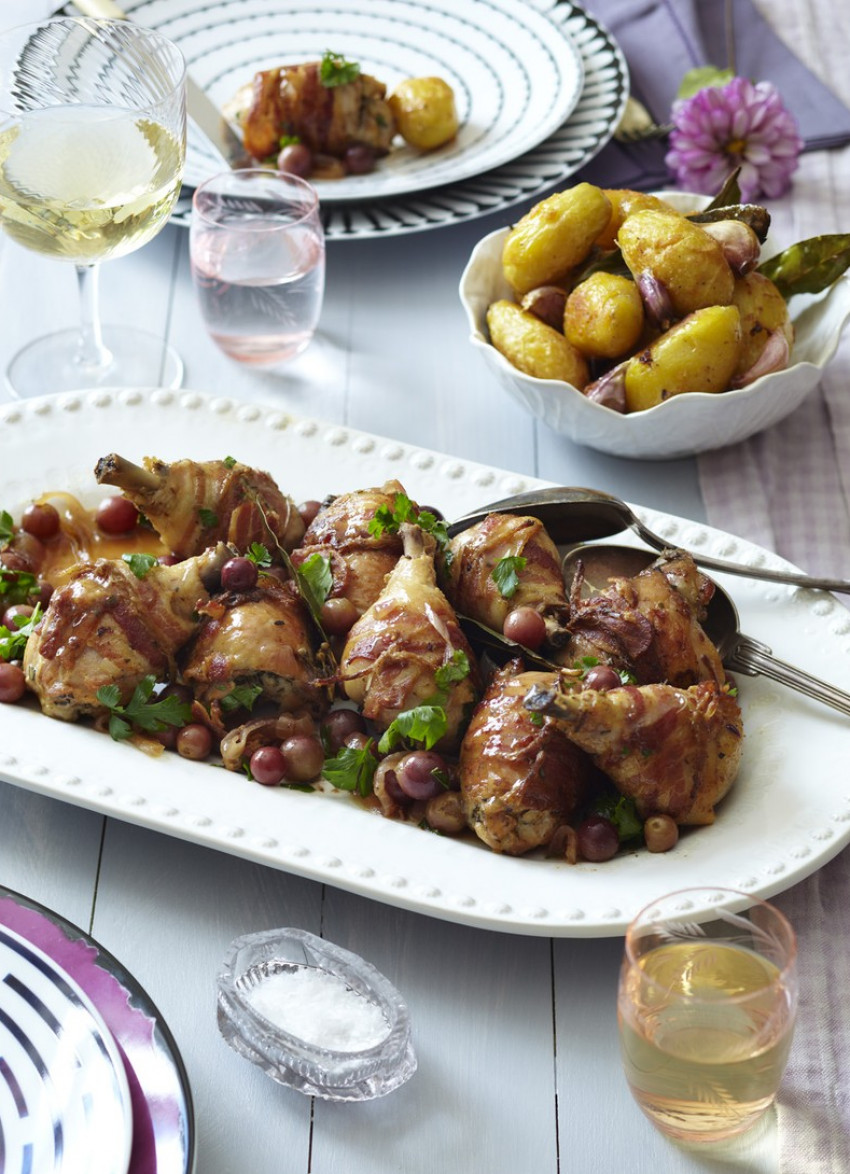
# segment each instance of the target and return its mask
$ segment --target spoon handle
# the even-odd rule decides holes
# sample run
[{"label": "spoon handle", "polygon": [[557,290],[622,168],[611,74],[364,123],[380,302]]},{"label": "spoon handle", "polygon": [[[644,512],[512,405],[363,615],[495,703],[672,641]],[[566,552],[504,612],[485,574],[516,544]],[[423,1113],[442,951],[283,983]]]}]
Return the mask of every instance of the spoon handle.
[{"label": "spoon handle", "polygon": [[744,635],[739,635],[737,643],[730,653],[724,656],[724,665],[731,670],[753,676],[761,674],[823,703],[845,714],[850,716],[850,695],[838,688],[808,674],[802,670],[775,657],[767,646]]},{"label": "spoon handle", "polygon": [[[697,564],[701,567],[747,578],[828,591],[838,593],[850,594],[850,581],[845,580],[815,577],[802,572],[789,571],[750,566],[707,556],[691,550],[688,552]],[[658,550],[669,548],[671,544],[660,537],[636,520],[633,528],[643,540]]]}]

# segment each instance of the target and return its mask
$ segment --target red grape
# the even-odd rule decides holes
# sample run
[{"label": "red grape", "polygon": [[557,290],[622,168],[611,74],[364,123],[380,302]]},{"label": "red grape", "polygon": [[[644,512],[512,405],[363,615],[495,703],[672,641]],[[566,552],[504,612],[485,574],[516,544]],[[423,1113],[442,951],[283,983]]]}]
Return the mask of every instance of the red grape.
[{"label": "red grape", "polygon": [[321,508],[321,502],[317,500],[311,499],[305,501],[298,505],[298,511],[304,523],[305,527],[309,527],[315,519]]},{"label": "red grape", "polygon": [[344,157],[344,163],[347,174],[355,175],[368,174],[374,170],[376,157],[374,149],[366,145],[356,144],[347,148]]},{"label": "red grape", "polygon": [[98,526],[104,533],[112,535],[124,534],[134,529],[138,520],[139,512],[136,506],[128,499],[119,495],[106,498],[101,502],[96,511],[96,522]]},{"label": "red grape", "polygon": [[286,774],[288,779],[297,782],[306,782],[316,779],[321,773],[324,763],[324,749],[318,738],[308,735],[292,735],[281,744],[281,752],[286,764]]},{"label": "red grape", "polygon": [[182,757],[193,760],[202,760],[208,757],[212,749],[213,740],[212,735],[208,727],[201,723],[190,723],[180,729],[176,741],[176,747],[178,754]]},{"label": "red grape", "polygon": [[306,145],[301,143],[291,143],[281,149],[277,158],[277,167],[279,171],[305,178],[309,177],[313,168],[313,158],[312,153]]},{"label": "red grape", "polygon": [[22,698],[26,690],[24,674],[20,666],[12,663],[0,662],[0,703],[14,703]]},{"label": "red grape", "polygon": [[521,606],[508,613],[503,623],[503,634],[509,639],[517,642],[531,649],[537,649],[542,645],[546,637],[546,628],[544,619],[534,608],[527,606]]},{"label": "red grape", "polygon": [[578,848],[581,856],[587,861],[602,862],[613,858],[619,849],[619,838],[617,830],[613,822],[601,815],[591,815],[581,822],[577,829]]},{"label": "red grape", "polygon": [[598,691],[605,691],[621,686],[623,682],[618,672],[609,665],[597,665],[590,668],[584,676],[584,683],[586,687]]},{"label": "red grape", "polygon": [[258,578],[258,569],[256,564],[251,560],[245,557],[238,556],[226,561],[221,570],[221,585],[223,590],[236,592],[249,590],[256,586]]},{"label": "red grape", "polygon": [[329,711],[322,724],[322,732],[328,743],[331,753],[336,753],[346,742],[347,737],[353,733],[364,733],[366,728],[364,719],[356,710],[343,707]]},{"label": "red grape", "polygon": [[15,622],[16,617],[20,617],[25,620],[33,614],[33,607],[22,604],[11,605],[3,612],[2,619],[3,625],[13,633],[19,629],[21,625]]},{"label": "red grape", "polygon": [[447,779],[448,767],[443,757],[432,751],[413,751],[405,756],[399,764],[396,771],[398,784],[404,793],[412,800],[428,800],[439,794],[445,789],[442,780]]},{"label": "red grape", "polygon": [[59,532],[60,522],[58,511],[50,503],[34,503],[25,509],[22,516],[21,526],[23,530],[41,540],[48,539],[55,536]]},{"label": "red grape", "polygon": [[359,613],[355,605],[345,597],[334,597],[326,600],[322,607],[320,617],[322,626],[327,634],[334,636],[341,636],[348,632],[359,617]]},{"label": "red grape", "polygon": [[287,771],[287,763],[279,747],[269,745],[261,747],[254,751],[250,758],[249,765],[252,777],[259,783],[263,785],[272,786],[280,784],[286,775]]}]

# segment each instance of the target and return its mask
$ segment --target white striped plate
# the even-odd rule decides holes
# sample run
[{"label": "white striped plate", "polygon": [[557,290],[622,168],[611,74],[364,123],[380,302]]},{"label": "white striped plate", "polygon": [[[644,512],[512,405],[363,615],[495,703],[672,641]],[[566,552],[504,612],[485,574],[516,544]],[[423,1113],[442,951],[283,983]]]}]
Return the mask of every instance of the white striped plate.
[{"label": "white striped plate", "polygon": [[[243,0],[237,5],[224,0],[129,0],[125,9],[138,23],[157,28],[181,47],[193,78],[205,89],[219,108],[225,108],[259,70],[320,59],[328,49],[340,54],[386,84],[389,92],[403,78],[438,75],[453,86],[462,126],[455,140],[439,150],[423,153],[398,145],[370,174],[316,183],[323,201],[364,200],[411,193],[466,178],[502,164],[541,142],[563,123],[577,104],[583,84],[583,61],[569,34],[531,6],[512,0],[383,0],[364,5],[360,0]],[[194,185],[223,168],[220,157],[191,136],[185,182]]]},{"label": "white striped plate", "polygon": [[[383,0],[366,4],[355,0],[127,0],[123,5],[133,19],[163,32],[181,46],[194,77],[220,106],[227,103],[258,67],[319,56],[328,48],[347,54],[390,85],[404,75],[438,73],[454,86],[465,125],[456,143],[426,156],[398,150],[369,175],[324,183],[321,192],[327,239],[362,239],[404,234],[465,222],[515,205],[575,173],[608,143],[621,116],[629,89],[627,64],[611,35],[582,8],[566,0]],[[186,178],[187,189],[223,166],[204,139],[190,128]],[[171,220],[188,225],[188,207],[184,201]]]},{"label": "white striped plate", "polygon": [[54,1174],[76,1170],[88,1174],[127,1174],[132,1140],[132,1112],[127,1078],[118,1048],[95,1007],[75,982],[44,953],[6,927],[0,927],[0,1169],[5,1174]]}]

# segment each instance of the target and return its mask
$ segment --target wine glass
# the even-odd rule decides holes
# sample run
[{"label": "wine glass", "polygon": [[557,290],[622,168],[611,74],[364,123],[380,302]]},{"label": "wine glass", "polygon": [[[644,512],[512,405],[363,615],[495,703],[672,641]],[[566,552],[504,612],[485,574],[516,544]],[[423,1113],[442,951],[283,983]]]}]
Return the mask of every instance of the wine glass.
[{"label": "wine glass", "polygon": [[178,48],[159,33],[119,20],[56,18],[0,33],[0,224],[7,235],[31,250],[75,264],[81,300],[81,327],[37,338],[14,357],[5,375],[10,393],[19,397],[97,386],[180,386],[183,362],[161,339],[130,326],[101,326],[97,298],[98,263],[139,249],[165,225],[179,193],[185,158],[185,63]]},{"label": "wine glass", "polygon": [[642,910],[627,929],[618,996],[618,1016],[623,1065],[633,1096],[642,1110],[660,1131],[683,1142],[725,1141],[751,1127],[765,1113],[776,1097],[791,1045],[797,1005],[796,934],[776,906],[733,890],[697,888],[664,895]]}]

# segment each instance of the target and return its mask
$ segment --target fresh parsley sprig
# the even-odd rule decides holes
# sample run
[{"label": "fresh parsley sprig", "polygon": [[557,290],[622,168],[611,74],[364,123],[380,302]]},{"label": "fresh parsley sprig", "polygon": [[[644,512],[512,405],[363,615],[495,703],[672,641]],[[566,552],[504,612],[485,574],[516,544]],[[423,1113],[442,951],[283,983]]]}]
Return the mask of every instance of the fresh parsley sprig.
[{"label": "fresh parsley sprig", "polygon": [[492,571],[491,576],[501,596],[506,599],[513,598],[520,585],[520,572],[524,570],[527,564],[527,558],[520,556],[505,556],[497,562]]},{"label": "fresh parsley sprig", "polygon": [[271,566],[271,555],[267,546],[258,542],[252,542],[245,554],[245,557],[255,564],[258,568],[263,569]]},{"label": "fresh parsley sprig", "polygon": [[337,789],[349,791],[365,797],[372,793],[374,775],[379,761],[374,752],[374,744],[371,740],[362,748],[344,746],[332,757],[326,759],[322,771],[323,777]]},{"label": "fresh parsley sprig", "polygon": [[135,576],[139,579],[144,579],[150,571],[157,563],[157,558],[151,554],[135,552],[130,554],[124,553],[121,558],[126,562]]},{"label": "fresh parsley sprig", "polygon": [[328,50],[324,53],[320,65],[320,80],[322,85],[327,88],[332,88],[352,82],[358,77],[361,71],[358,63],[348,61],[343,55]]},{"label": "fresh parsley sprig", "polygon": [[433,535],[440,549],[448,544],[447,524],[431,511],[418,509],[405,493],[396,493],[392,507],[385,505],[378,507],[368,526],[368,533],[375,537],[381,537],[386,533],[398,533],[401,525],[407,523],[416,524],[424,531]]},{"label": "fresh parsley sprig", "polygon": [[379,753],[386,754],[408,741],[421,742],[427,750],[432,749],[445,734],[448,727],[448,721],[445,709],[439,705],[427,704],[401,712],[383,734],[378,744]]},{"label": "fresh parsley sprig", "polygon": [[5,510],[0,510],[0,542],[7,542],[13,538],[15,533],[15,528],[13,519],[10,513]]},{"label": "fresh parsley sprig", "polygon": [[240,708],[251,711],[255,702],[263,691],[262,686],[257,684],[235,684],[230,692],[221,697],[219,704],[221,709],[226,712],[232,712]]},{"label": "fresh parsley sprig", "polygon": [[322,608],[333,586],[333,577],[330,558],[323,555],[315,551],[295,570],[300,593],[307,603],[314,617],[319,621]]},{"label": "fresh parsley sprig", "polygon": [[4,625],[0,625],[0,660],[9,661],[22,659],[27,641],[43,617],[43,613],[40,604],[36,604],[31,616],[17,616],[13,618],[17,629],[13,631]]},{"label": "fresh parsley sprig", "polygon": [[26,603],[30,596],[36,592],[37,588],[36,576],[29,572],[9,569],[0,567],[0,594],[3,598],[4,608],[15,604]]},{"label": "fresh parsley sprig", "polygon": [[158,732],[170,726],[182,727],[190,721],[192,709],[191,704],[171,695],[158,700],[151,700],[156,681],[155,675],[147,675],[137,686],[125,707],[120,704],[120,691],[117,685],[100,686],[96,694],[98,700],[109,712],[109,733],[114,740],[121,741],[130,737],[134,726],[147,732]]}]

